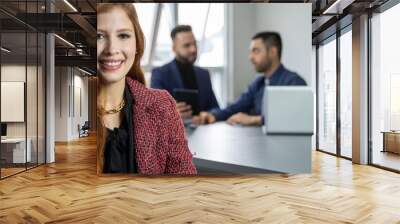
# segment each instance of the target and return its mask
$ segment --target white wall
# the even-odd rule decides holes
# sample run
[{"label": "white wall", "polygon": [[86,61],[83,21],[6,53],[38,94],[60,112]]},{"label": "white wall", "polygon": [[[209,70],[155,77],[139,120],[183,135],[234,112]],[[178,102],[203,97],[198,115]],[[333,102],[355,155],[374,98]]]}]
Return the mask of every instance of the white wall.
[{"label": "white wall", "polygon": [[299,4],[283,4],[262,4],[256,8],[256,16],[257,32],[267,30],[280,32],[283,44],[282,57],[282,62],[287,68],[296,72],[305,79],[309,86],[312,82],[311,71],[312,35],[312,18],[311,3]]},{"label": "white wall", "polygon": [[68,122],[67,124],[68,118],[68,109],[69,107],[68,102],[69,98],[68,93],[68,86],[69,82],[68,69],[67,67],[56,67],[55,72],[56,76],[55,77],[55,141],[68,141]]},{"label": "white wall", "polygon": [[[84,77],[80,75],[81,73],[77,70],[75,70],[74,81],[73,85],[75,86],[74,91],[75,96],[71,97],[74,98],[75,108],[74,106],[75,113],[72,113],[71,128],[72,126],[71,135],[75,138],[79,137],[78,129],[77,128],[78,124],[83,125],[85,121],[88,121],[88,79],[86,76]],[[80,114],[79,107],[81,105],[82,114]],[[77,92],[80,90],[80,93]],[[80,99],[79,98],[79,93],[80,95]],[[79,100],[81,101],[80,103]]]},{"label": "white wall", "polygon": [[[11,64],[7,64],[9,65],[2,65],[1,68],[1,81],[12,81],[25,82],[26,84],[26,69],[31,70],[28,65],[28,69],[25,65]],[[7,132],[7,136],[10,137],[25,137],[25,126],[26,126],[25,122],[10,122],[8,123]],[[1,108],[1,110],[7,110],[7,108]]]},{"label": "white wall", "polygon": [[250,4],[229,4],[227,12],[232,14],[228,22],[233,24],[228,26],[228,35],[232,35],[232,43],[228,43],[232,50],[227,54],[233,54],[233,58],[229,62],[229,66],[231,66],[230,79],[233,80],[233,95],[228,96],[231,101],[242,93],[256,76],[256,73],[248,58],[250,41],[252,36],[258,32],[265,31],[276,31],[280,33],[283,41],[282,62],[288,69],[296,72],[305,79],[308,85],[314,85],[314,78],[311,71],[312,38],[311,7],[310,3],[254,3]]},{"label": "white wall", "polygon": [[[56,67],[56,80],[55,87],[56,85],[55,98],[55,141],[67,141],[79,138],[78,137],[78,124],[83,125],[88,119],[88,78],[81,75],[84,75],[77,69],[69,67]],[[82,106],[82,117],[79,112],[79,108],[78,104]],[[79,98],[79,93],[82,96]],[[81,104],[79,101],[80,98]]]},{"label": "white wall", "polygon": [[235,98],[239,96],[242,91],[246,89],[248,85],[255,76],[255,72],[248,58],[249,50],[249,46],[251,38],[255,33],[254,27],[255,19],[255,4],[232,4],[228,4],[228,15],[227,28],[229,41],[228,46],[228,74],[229,84],[228,89],[230,89],[228,96],[228,101],[232,102]]}]

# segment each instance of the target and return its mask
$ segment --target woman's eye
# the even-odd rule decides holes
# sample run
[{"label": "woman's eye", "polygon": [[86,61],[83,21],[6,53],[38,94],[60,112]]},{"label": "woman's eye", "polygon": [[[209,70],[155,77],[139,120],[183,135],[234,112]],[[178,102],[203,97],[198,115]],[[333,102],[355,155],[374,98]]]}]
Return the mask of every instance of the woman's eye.
[{"label": "woman's eye", "polygon": [[131,35],[130,34],[122,33],[118,35],[119,37],[119,38],[123,39],[127,39],[131,37]]},{"label": "woman's eye", "polygon": [[100,33],[97,33],[97,40],[103,39],[104,37],[104,35]]}]

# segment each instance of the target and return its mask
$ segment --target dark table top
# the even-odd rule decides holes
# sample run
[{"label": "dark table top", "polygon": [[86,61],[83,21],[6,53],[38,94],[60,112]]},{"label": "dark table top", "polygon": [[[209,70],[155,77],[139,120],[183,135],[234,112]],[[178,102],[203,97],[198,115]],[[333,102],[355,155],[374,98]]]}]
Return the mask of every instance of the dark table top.
[{"label": "dark table top", "polygon": [[294,173],[307,173],[311,172],[311,153],[312,149],[311,142],[311,136],[281,135],[267,135],[263,134],[261,127],[252,127],[232,126],[224,122],[220,122],[210,125],[205,125],[195,128],[187,128],[189,147],[194,156],[195,165],[207,168],[206,169],[231,173],[260,173],[271,172]]}]

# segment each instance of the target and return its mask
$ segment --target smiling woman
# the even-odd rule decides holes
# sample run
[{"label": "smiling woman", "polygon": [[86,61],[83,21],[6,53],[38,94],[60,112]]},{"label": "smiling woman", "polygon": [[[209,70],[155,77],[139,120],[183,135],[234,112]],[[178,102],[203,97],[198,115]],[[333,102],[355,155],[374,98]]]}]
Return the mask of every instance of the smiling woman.
[{"label": "smiling woman", "polygon": [[[128,173],[151,174],[195,174],[196,170],[185,137],[183,124],[175,108],[175,100],[165,91],[146,89],[143,72],[140,66],[140,60],[144,51],[144,36],[138,20],[134,6],[130,4],[97,4],[97,67],[100,81],[97,101],[99,126],[98,135],[98,173]],[[175,134],[169,131],[175,129]]]}]

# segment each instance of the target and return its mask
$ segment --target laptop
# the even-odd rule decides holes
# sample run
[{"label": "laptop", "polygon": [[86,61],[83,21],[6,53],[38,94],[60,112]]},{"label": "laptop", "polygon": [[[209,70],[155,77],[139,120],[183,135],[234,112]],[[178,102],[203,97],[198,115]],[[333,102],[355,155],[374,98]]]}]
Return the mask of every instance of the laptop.
[{"label": "laptop", "polygon": [[306,86],[266,86],[264,90],[263,105],[264,125],[263,130],[265,134],[302,135],[314,135],[314,95],[312,89]]}]

